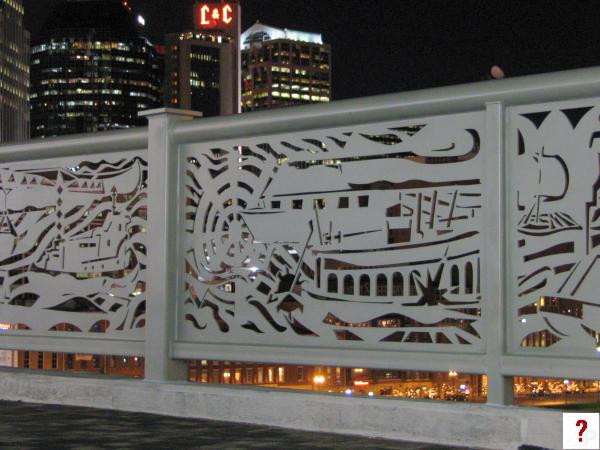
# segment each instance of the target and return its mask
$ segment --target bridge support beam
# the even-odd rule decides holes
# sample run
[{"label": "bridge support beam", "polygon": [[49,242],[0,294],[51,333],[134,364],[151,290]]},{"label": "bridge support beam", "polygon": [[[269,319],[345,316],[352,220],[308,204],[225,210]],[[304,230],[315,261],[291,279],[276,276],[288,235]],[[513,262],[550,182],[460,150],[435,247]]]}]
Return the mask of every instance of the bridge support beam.
[{"label": "bridge support beam", "polygon": [[505,316],[508,306],[506,302],[505,266],[506,262],[505,185],[505,108],[502,102],[488,102],[486,106],[486,123],[484,147],[484,173],[486,178],[484,198],[489,210],[484,225],[484,251],[486,252],[483,284],[484,324],[487,335],[486,363],[488,380],[488,390],[487,403],[495,405],[511,405],[513,401],[513,378],[505,376],[502,366],[502,359],[506,352],[506,330],[508,325]]},{"label": "bridge support beam", "polygon": [[173,359],[171,349],[176,333],[175,327],[176,321],[177,302],[180,291],[178,274],[181,273],[182,259],[180,255],[179,236],[181,212],[179,198],[180,171],[178,153],[179,148],[173,136],[174,124],[202,116],[197,112],[163,108],[143,112],[139,115],[147,117],[149,122],[148,139],[148,182],[147,248],[147,257],[145,366],[145,380],[159,382],[170,381],[182,381],[187,379],[187,369],[185,361]]}]

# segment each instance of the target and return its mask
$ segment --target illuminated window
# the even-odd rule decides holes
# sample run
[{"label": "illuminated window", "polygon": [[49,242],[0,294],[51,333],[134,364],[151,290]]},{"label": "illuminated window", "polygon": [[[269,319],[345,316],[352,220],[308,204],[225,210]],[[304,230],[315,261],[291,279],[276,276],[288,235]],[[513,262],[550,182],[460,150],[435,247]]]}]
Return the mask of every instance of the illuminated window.
[{"label": "illuminated window", "polygon": [[454,264],[451,269],[451,285],[458,288],[460,284],[460,276],[458,267]]},{"label": "illuminated window", "polygon": [[392,295],[395,296],[401,296],[403,295],[404,287],[404,282],[403,277],[401,273],[397,272],[393,274],[392,283]]},{"label": "illuminated window", "polygon": [[377,285],[376,287],[377,291],[377,296],[387,296],[387,277],[383,274],[379,274],[377,277],[376,281]]},{"label": "illuminated window", "polygon": [[364,295],[367,296],[371,294],[370,290],[370,278],[367,274],[362,274],[359,281],[360,287],[360,295]]},{"label": "illuminated window", "polygon": [[344,290],[344,294],[349,295],[354,295],[354,278],[350,275],[346,275],[343,280]]},{"label": "illuminated window", "polygon": [[336,275],[334,274],[329,274],[328,277],[328,284],[327,282],[328,287],[327,291],[331,293],[337,293],[338,291],[338,280]]},{"label": "illuminated window", "polygon": [[473,267],[471,263],[472,262],[467,262],[465,266],[465,293],[468,294],[472,294],[473,292]]}]

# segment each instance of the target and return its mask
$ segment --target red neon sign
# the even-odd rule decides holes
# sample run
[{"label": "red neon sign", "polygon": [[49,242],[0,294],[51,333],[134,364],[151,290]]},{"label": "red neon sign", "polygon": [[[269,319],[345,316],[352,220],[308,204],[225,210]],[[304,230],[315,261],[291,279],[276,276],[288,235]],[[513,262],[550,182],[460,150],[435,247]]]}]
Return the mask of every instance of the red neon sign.
[{"label": "red neon sign", "polygon": [[234,9],[231,4],[225,3],[198,3],[194,5],[194,21],[196,29],[218,29],[230,26],[234,20]]}]

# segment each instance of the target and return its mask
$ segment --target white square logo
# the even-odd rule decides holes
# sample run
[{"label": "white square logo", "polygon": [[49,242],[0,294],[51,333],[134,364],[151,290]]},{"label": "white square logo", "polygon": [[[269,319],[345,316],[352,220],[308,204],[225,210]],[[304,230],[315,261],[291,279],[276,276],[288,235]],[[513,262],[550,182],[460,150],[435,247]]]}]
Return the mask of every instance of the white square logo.
[{"label": "white square logo", "polygon": [[563,413],[563,449],[591,449],[596,450],[600,449],[600,413]]}]

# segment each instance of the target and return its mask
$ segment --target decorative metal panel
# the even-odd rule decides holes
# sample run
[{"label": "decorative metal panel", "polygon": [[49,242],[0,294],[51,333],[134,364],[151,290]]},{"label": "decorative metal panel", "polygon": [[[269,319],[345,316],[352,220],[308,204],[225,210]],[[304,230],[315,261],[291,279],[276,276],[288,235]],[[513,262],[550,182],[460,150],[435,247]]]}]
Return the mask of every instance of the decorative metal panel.
[{"label": "decorative metal panel", "polygon": [[344,348],[418,349],[471,352],[483,349],[481,288],[482,168],[481,148],[483,112],[392,122],[184,146],[185,254],[184,294],[179,309],[181,325],[178,339],[186,342],[242,343],[301,346],[332,346]]},{"label": "decorative metal panel", "polygon": [[539,105],[511,109],[509,113],[508,181],[510,221],[509,226],[510,275],[509,280],[511,339],[512,350],[517,352],[537,350],[545,353],[596,357],[596,348],[600,343],[600,132],[598,101],[587,101]]},{"label": "decorative metal panel", "polygon": [[95,156],[92,160],[46,161],[22,163],[0,168],[0,322],[10,324],[15,328],[41,334],[51,331],[78,331],[142,339],[145,320],[145,228],[147,211],[146,194],[147,161],[128,152],[123,155]]}]

